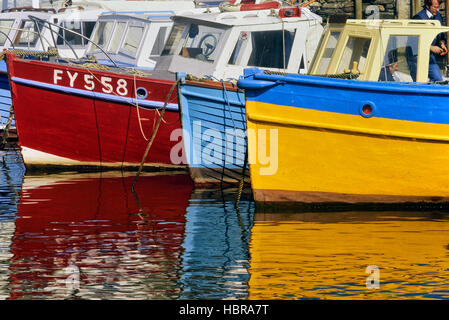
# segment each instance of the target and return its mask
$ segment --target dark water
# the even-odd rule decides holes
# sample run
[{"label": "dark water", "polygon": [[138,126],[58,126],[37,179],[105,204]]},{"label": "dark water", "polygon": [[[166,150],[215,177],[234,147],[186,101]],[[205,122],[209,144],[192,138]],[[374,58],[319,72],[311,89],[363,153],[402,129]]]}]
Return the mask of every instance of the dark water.
[{"label": "dark water", "polygon": [[135,193],[130,192],[135,173],[108,172],[98,173],[73,173],[38,175],[26,174],[20,156],[12,151],[0,154],[0,299],[317,299],[449,299],[449,214],[442,212],[385,212],[267,213],[257,212],[248,192],[244,192],[237,211],[235,207],[236,190],[220,191],[194,189],[188,176],[184,174],[145,174],[139,178]]}]

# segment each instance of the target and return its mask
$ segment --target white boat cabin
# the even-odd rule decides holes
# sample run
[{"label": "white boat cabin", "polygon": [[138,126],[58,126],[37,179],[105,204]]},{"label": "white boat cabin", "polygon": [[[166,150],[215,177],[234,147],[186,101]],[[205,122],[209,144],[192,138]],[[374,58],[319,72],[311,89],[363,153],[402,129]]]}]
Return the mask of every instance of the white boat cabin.
[{"label": "white boat cabin", "polygon": [[347,73],[351,72],[358,75],[357,80],[415,82],[428,82],[428,75],[430,46],[434,38],[440,33],[449,31],[449,27],[442,26],[438,20],[355,20],[349,19],[344,26],[330,26],[324,36],[312,65],[310,74],[317,75],[327,75]]},{"label": "white boat cabin", "polygon": [[57,47],[60,56],[67,58],[80,58],[84,56],[88,47],[90,37],[100,16],[104,14],[128,14],[144,13],[150,10],[155,14],[164,15],[167,19],[177,10],[195,9],[195,3],[191,1],[94,1],[78,1],[74,0],[71,6],[55,8],[29,8],[31,7],[5,9],[0,15],[0,45],[4,48],[10,48],[45,51],[50,47]]},{"label": "white boat cabin", "polygon": [[[39,29],[42,27],[42,24],[36,24],[29,18],[29,14],[46,21],[56,12],[54,9],[46,9],[24,10],[16,11],[13,9],[9,9],[0,13],[0,45],[2,50],[10,48],[23,49],[29,49],[42,50],[42,39],[40,39],[40,33]],[[54,43],[47,41],[43,41],[46,43],[45,48]]]},{"label": "white boat cabin", "polygon": [[4,10],[0,15],[0,45],[4,48],[9,48],[30,50],[37,51],[46,51],[50,47],[57,47],[59,55],[66,58],[78,58],[83,56],[86,50],[88,40],[76,34],[77,33],[89,38],[100,14],[106,10],[100,4],[89,7],[83,7],[79,6],[56,9],[48,8],[15,8]]},{"label": "white boat cabin", "polygon": [[171,30],[173,25],[172,16],[177,12],[187,13],[192,15],[199,14],[212,9],[196,8],[191,9],[177,10],[166,10],[135,12],[107,12],[102,14],[99,18],[93,32],[86,54],[87,56],[94,55],[102,64],[111,65],[115,64],[121,67],[136,67],[140,69],[144,69],[153,70],[160,56]]},{"label": "white boat cabin", "polygon": [[252,66],[275,71],[298,73],[305,73],[309,71],[309,67],[323,31],[322,18],[305,8],[285,8],[279,9],[213,13],[207,13],[199,15],[177,15],[173,17],[174,25],[155,70],[167,70],[173,72],[182,71],[197,77],[210,76],[220,79],[236,79],[243,74],[243,69]]}]

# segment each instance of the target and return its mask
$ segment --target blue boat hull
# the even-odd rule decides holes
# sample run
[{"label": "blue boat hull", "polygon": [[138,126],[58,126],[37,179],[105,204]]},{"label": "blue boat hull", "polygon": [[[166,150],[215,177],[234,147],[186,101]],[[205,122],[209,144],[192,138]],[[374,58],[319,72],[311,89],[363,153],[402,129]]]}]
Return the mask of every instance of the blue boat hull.
[{"label": "blue boat hull", "polygon": [[[10,110],[12,102],[8,76],[6,67],[6,63],[3,59],[0,63],[0,129],[4,129],[5,125],[6,125],[10,115]],[[15,128],[15,122],[12,118],[11,128]]]},{"label": "blue boat hull", "polygon": [[196,185],[239,184],[244,177],[244,182],[249,183],[249,174],[246,150],[246,126],[244,93],[229,86],[224,87],[223,83],[215,81],[200,82],[192,81],[186,81],[182,74],[177,75],[183,79],[178,89],[178,94],[185,151],[191,177]]}]

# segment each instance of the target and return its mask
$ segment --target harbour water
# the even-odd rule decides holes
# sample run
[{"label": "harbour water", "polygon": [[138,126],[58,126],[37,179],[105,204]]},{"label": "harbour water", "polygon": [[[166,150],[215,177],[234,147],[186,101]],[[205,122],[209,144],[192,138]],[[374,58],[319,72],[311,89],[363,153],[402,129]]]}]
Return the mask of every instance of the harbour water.
[{"label": "harbour water", "polygon": [[449,299],[449,213],[440,211],[344,212],[308,212],[270,213],[258,212],[248,189],[244,191],[236,210],[235,205],[237,190],[194,190],[189,176],[183,173],[146,173],[140,177],[133,193],[131,187],[136,173],[126,172],[35,174],[27,173],[17,151],[0,152],[0,299],[243,299],[349,299],[362,300],[385,299]]}]

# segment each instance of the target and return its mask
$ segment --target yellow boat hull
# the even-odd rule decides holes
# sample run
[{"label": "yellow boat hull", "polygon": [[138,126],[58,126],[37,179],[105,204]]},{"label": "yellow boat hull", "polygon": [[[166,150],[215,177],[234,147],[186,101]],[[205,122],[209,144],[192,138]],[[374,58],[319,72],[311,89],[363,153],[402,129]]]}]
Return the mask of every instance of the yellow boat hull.
[{"label": "yellow boat hull", "polygon": [[[305,203],[328,202],[361,203],[448,202],[449,198],[449,125],[373,117],[368,118],[357,115],[290,107],[248,100],[246,105],[247,111],[248,146],[251,180],[255,200],[259,202],[301,202]],[[269,154],[271,170],[267,170],[267,161],[260,161],[261,153],[271,148],[276,154]],[[261,149],[265,142],[267,147]]]}]

